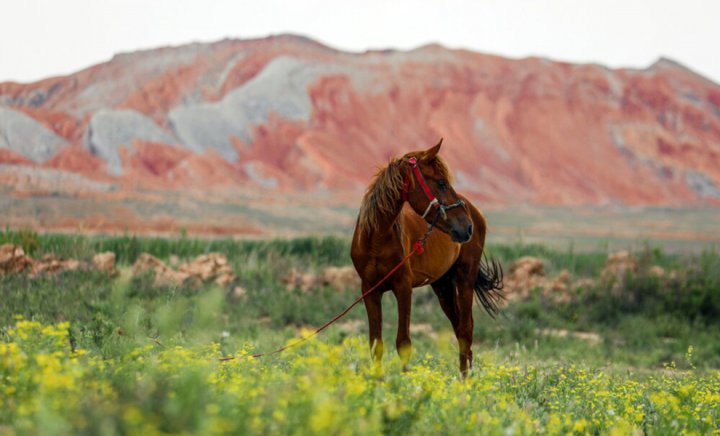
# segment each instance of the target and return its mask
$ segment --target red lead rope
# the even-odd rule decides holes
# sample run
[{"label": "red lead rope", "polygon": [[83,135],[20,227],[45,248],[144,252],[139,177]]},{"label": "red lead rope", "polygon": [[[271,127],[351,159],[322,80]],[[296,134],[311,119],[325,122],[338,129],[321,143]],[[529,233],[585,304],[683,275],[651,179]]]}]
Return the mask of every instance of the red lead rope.
[{"label": "red lead rope", "polygon": [[[255,354],[249,357],[257,358],[282,352],[287,349],[298,345],[313,337],[342,317],[367,296],[376,289],[398,270],[404,264],[415,254],[422,254],[424,250],[424,245],[427,238],[432,230],[432,225],[426,234],[419,240],[414,243],[412,251],[398,264],[376,284],[357,299],[348,307],[329,321],[317,329],[311,334],[270,352]],[[226,361],[238,359],[234,356],[218,359],[221,361]]]}]

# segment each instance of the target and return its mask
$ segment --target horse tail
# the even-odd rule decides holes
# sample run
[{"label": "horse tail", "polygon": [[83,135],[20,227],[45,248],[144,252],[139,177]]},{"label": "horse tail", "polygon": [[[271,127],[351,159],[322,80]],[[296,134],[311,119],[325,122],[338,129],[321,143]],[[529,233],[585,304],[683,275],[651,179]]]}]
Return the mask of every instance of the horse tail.
[{"label": "horse tail", "polygon": [[500,262],[495,258],[491,257],[490,260],[483,254],[478,271],[474,289],[476,296],[478,300],[489,315],[494,318],[500,312],[499,303],[506,299],[503,290],[503,271]]}]

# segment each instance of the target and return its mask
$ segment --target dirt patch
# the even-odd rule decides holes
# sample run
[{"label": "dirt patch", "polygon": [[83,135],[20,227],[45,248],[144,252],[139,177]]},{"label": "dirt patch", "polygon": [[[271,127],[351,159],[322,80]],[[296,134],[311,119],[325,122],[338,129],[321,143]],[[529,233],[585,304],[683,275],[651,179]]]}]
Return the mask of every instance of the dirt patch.
[{"label": "dirt patch", "polygon": [[361,281],[356,271],[353,266],[335,267],[330,266],[322,270],[318,276],[317,281],[321,286],[328,286],[337,291],[343,291],[349,288],[359,290],[361,285]]},{"label": "dirt patch", "polygon": [[200,281],[205,282],[212,281],[217,284],[223,286],[227,285],[235,279],[235,274],[230,266],[227,258],[224,254],[218,253],[210,253],[201,255],[190,261],[179,266],[178,271],[185,273],[192,277],[197,277]]},{"label": "dirt patch", "polygon": [[90,269],[89,263],[73,259],[64,259],[51,254],[47,254],[38,259],[33,259],[25,254],[24,250],[19,246],[11,244],[3,244],[0,248],[0,274],[28,273],[32,276],[44,274],[56,274],[63,271],[70,271],[82,269]]},{"label": "dirt patch", "polygon": [[361,320],[348,320],[337,324],[336,329],[341,332],[348,334],[358,334],[363,330],[366,323]]},{"label": "dirt patch", "polygon": [[410,328],[411,333],[416,334],[425,335],[435,340],[437,339],[438,335],[434,329],[431,324],[425,323],[411,323]]},{"label": "dirt patch", "polygon": [[309,292],[315,285],[316,277],[314,274],[307,273],[307,274],[293,268],[285,276],[281,278],[281,282],[285,284],[288,291],[299,290],[305,293]]},{"label": "dirt patch", "polygon": [[88,263],[74,259],[64,259],[51,254],[46,254],[39,259],[32,261],[31,270],[31,275],[50,274],[56,274],[65,271],[73,271],[81,269],[89,269]]},{"label": "dirt patch", "polygon": [[[151,272],[154,276],[154,283],[159,286],[176,285],[187,283],[198,285],[202,283],[213,282],[224,287],[233,282],[236,277],[225,255],[218,253],[210,253],[199,256],[174,268],[149,253],[142,253],[133,265],[132,272],[135,276]],[[116,256],[114,252],[106,252],[95,254],[90,262],[74,259],[65,259],[52,254],[46,254],[36,260],[26,255],[22,247],[12,244],[2,244],[0,248],[0,275],[24,273],[28,273],[32,276],[57,274],[64,271],[85,270],[95,270],[115,276],[118,272],[116,265]]]},{"label": "dirt patch", "polygon": [[117,275],[118,271],[115,267],[116,260],[116,256],[114,252],[109,251],[107,252],[99,253],[93,256],[92,261],[92,265],[99,271],[107,273],[113,275]]},{"label": "dirt patch", "polygon": [[673,271],[668,272],[663,268],[657,265],[641,267],[639,260],[628,251],[624,250],[609,254],[604,266],[598,278],[576,277],[572,276],[568,270],[564,269],[553,277],[546,276],[545,267],[543,260],[529,256],[522,257],[513,262],[504,280],[505,289],[508,300],[523,300],[531,297],[533,291],[537,291],[556,302],[569,302],[576,296],[576,290],[599,286],[610,290],[613,294],[618,295],[626,289],[628,278],[637,275],[654,277],[665,280],[671,280],[677,277],[677,273]]},{"label": "dirt patch", "polygon": [[547,336],[563,338],[570,337],[579,339],[593,344],[597,344],[602,342],[602,337],[598,334],[594,332],[586,332],[570,331],[563,329],[540,329],[536,332],[543,336]]},{"label": "dirt patch", "polygon": [[671,274],[667,274],[664,268],[663,268],[659,266],[655,265],[650,267],[647,271],[649,275],[659,278],[664,278],[670,276],[674,277],[676,275],[672,273]]},{"label": "dirt patch", "polygon": [[184,272],[180,272],[168,266],[158,258],[147,253],[142,253],[133,265],[132,272],[134,276],[142,275],[151,272],[154,276],[154,284],[157,286],[163,286],[180,285],[190,278],[189,274]]},{"label": "dirt patch", "polygon": [[32,264],[32,259],[26,256],[25,257],[25,252],[20,246],[11,244],[0,245],[0,274],[9,274],[23,272]]},{"label": "dirt patch", "polygon": [[629,275],[637,274],[639,270],[639,261],[627,251],[623,250],[609,255],[607,260],[600,275],[600,282],[607,284],[612,284],[612,292],[620,292],[625,286],[626,281]]},{"label": "dirt patch", "polygon": [[4,274],[19,273],[24,271],[29,268],[32,263],[32,259],[25,255],[25,253],[22,247],[11,244],[4,244],[0,246],[0,274]]},{"label": "dirt patch", "polygon": [[232,298],[237,299],[242,299],[246,297],[247,295],[247,290],[244,288],[240,286],[235,286],[233,289],[231,294]]},{"label": "dirt patch", "polygon": [[153,273],[155,285],[160,286],[187,284],[197,285],[211,281],[219,285],[224,286],[235,280],[235,275],[225,255],[218,253],[210,253],[201,255],[190,261],[182,264],[176,269],[169,266],[159,259],[147,253],[142,253],[133,266],[133,275],[145,274],[149,271]]},{"label": "dirt patch", "polygon": [[521,300],[529,298],[533,290],[539,289],[543,295],[551,298],[555,301],[564,302],[571,300],[571,293],[572,285],[571,276],[568,270],[563,270],[554,277],[547,277],[545,273],[545,266],[541,259],[529,256],[518,258],[511,266],[508,274],[504,279],[504,288],[507,294],[508,300]]},{"label": "dirt patch", "polygon": [[361,281],[354,268],[351,266],[337,267],[331,266],[323,269],[316,274],[310,273],[304,273],[296,269],[292,269],[280,280],[286,284],[287,291],[299,290],[303,292],[308,292],[315,288],[327,286],[338,292],[344,291],[348,289],[360,289]]}]

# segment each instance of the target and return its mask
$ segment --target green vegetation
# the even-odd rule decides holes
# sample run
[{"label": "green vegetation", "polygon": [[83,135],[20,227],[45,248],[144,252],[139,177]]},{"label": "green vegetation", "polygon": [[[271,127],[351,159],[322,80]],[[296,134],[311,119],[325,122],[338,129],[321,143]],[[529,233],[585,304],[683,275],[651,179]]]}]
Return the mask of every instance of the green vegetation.
[{"label": "green vegetation", "polygon": [[[252,361],[247,354],[272,350],[328,320],[360,294],[355,288],[342,292],[319,286],[307,293],[287,289],[281,279],[291,268],[315,272],[328,265],[349,265],[349,240],[336,238],[254,241],[69,236],[0,231],[0,243],[18,243],[35,258],[48,253],[87,260],[95,253],[110,250],[117,254],[121,274],[117,278],[95,271],[69,271],[54,276],[0,275],[0,432],[37,433],[279,433],[458,433],[551,432],[595,433],[644,431],[652,434],[717,431],[720,420],[720,257],[716,249],[680,256],[647,246],[636,254],[642,267],[619,288],[617,283],[598,279],[608,253],[552,249],[539,245],[498,245],[489,248],[506,266],[522,255],[542,257],[551,275],[565,268],[576,276],[596,279],[570,290],[573,297],[561,303],[537,290],[526,299],[509,303],[497,321],[476,310],[476,366],[468,382],[459,381],[456,348],[449,324],[429,288],[415,291],[413,313],[415,352],[410,373],[402,374],[393,348],[396,317],[393,297],[384,298],[386,352],[383,378],[371,365],[367,350],[364,309],[357,308],[313,340],[280,354]],[[173,254],[186,258],[213,251],[226,253],[238,278],[229,287],[155,287],[151,276],[132,277],[126,270],[143,251],[166,260]],[[674,273],[662,279],[646,271],[654,264]],[[224,364],[216,360],[220,355],[237,355],[242,358]],[[245,289],[245,295],[234,294],[236,285]]]}]

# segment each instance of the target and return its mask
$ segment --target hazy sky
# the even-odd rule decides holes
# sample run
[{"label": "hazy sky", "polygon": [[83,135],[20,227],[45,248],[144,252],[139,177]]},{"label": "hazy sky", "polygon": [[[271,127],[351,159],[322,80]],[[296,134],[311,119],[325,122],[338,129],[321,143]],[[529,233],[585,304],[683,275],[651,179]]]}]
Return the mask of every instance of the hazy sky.
[{"label": "hazy sky", "polygon": [[26,82],[55,75],[66,74],[109,59],[114,53],[198,41],[213,41],[224,38],[248,38],[280,33],[296,33],[308,36],[339,49],[361,51],[371,48],[393,48],[406,49],[433,42],[511,57],[540,56],[575,62],[595,62],[614,67],[645,67],[661,56],[669,57],[720,83],[720,0],[609,0],[595,1],[571,0],[417,0],[307,1],[251,0],[6,0],[0,32],[0,81],[12,80]]}]

